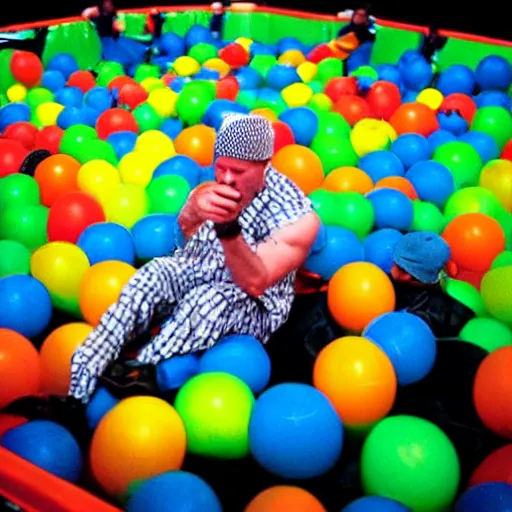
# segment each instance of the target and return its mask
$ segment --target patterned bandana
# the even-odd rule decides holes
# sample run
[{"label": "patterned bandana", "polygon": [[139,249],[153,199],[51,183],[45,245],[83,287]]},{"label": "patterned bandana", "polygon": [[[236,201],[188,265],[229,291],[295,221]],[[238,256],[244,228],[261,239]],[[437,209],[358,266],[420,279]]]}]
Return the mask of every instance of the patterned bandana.
[{"label": "patterned bandana", "polygon": [[217,134],[214,150],[214,158],[222,156],[249,161],[265,161],[272,158],[274,151],[274,133],[271,122],[262,116],[251,114],[231,114],[225,118]]}]

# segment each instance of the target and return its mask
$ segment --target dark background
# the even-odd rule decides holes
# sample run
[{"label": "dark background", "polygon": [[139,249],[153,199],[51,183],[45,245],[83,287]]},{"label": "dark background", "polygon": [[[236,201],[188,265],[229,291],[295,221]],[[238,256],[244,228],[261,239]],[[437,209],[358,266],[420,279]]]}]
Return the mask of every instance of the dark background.
[{"label": "dark background", "polygon": [[[442,28],[508,40],[512,40],[512,10],[507,2],[503,2],[501,7],[494,3],[484,4],[475,2],[476,9],[472,9],[469,2],[432,0],[397,0],[393,1],[371,1],[374,15],[381,18],[424,25],[436,23]],[[26,1],[18,4],[8,3],[9,7],[4,8],[0,22],[0,26],[31,21],[78,15],[86,7],[93,5],[94,0],[62,1]],[[333,0],[272,0],[265,3],[270,6],[295,9],[313,12],[333,14],[344,9],[359,6],[349,1],[338,3]],[[158,0],[116,0],[117,9],[158,5]],[[183,0],[180,5],[205,4],[211,2],[191,1]]]}]

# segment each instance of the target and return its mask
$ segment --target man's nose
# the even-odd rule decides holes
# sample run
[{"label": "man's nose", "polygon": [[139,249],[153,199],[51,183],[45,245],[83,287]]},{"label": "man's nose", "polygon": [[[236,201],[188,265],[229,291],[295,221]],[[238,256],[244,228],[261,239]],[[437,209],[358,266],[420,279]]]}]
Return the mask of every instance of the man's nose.
[{"label": "man's nose", "polygon": [[235,178],[234,173],[233,173],[229,170],[224,173],[224,183],[227,185],[233,185],[235,182]]}]

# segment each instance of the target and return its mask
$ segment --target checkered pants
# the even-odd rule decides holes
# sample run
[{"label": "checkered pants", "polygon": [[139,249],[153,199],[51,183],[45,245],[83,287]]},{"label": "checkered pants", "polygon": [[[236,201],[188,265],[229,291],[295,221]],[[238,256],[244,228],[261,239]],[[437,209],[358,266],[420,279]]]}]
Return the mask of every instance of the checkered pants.
[{"label": "checkered pants", "polygon": [[71,367],[71,381],[69,394],[86,403],[95,391],[98,378],[105,370],[109,364],[118,358],[124,345],[138,335],[148,330],[153,319],[166,318],[158,335],[139,352],[137,359],[142,363],[156,364],[175,355],[181,355],[210,348],[221,338],[231,333],[250,334],[260,339],[267,338],[268,324],[262,311],[258,304],[240,291],[232,282],[217,282],[201,283],[184,262],[172,257],[161,257],[153,260],[141,268],[124,287],[117,303],[113,304],[102,317],[99,324],[72,356]]}]

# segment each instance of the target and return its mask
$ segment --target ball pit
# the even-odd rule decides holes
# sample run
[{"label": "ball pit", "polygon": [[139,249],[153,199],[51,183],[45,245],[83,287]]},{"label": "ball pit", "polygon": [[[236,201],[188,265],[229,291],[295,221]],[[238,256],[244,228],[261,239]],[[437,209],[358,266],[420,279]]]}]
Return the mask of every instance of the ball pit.
[{"label": "ball pit", "polygon": [[[301,42],[296,35],[312,23],[273,44],[239,33],[225,41],[214,41],[199,13],[181,30],[163,33],[158,57],[126,67],[115,61],[102,61],[88,27],[77,23],[85,49],[54,45],[42,58],[26,51],[0,51],[0,446],[61,478],[87,486],[90,479],[114,505],[135,512],[151,506],[159,510],[256,511],[385,511],[442,512],[451,507],[463,512],[510,498],[510,466],[500,447],[511,438],[510,368],[512,344],[512,65],[499,54],[479,56],[473,66],[445,60],[437,71],[411,48],[384,62],[352,59],[347,73],[325,45]],[[272,360],[258,341],[240,335],[225,339],[203,357],[176,358],[169,385],[177,394],[171,405],[161,398],[138,396],[119,401],[101,388],[86,415],[93,440],[82,458],[75,439],[61,426],[2,414],[1,408],[20,397],[40,393],[65,394],[69,385],[71,356],[143,262],[175,251],[175,220],[194,187],[214,179],[214,141],[223,118],[231,112],[260,114],[272,122],[275,134],[273,165],[309,196],[323,224],[303,268],[327,281],[327,306],[335,323],[347,333],[321,349],[307,383],[272,382]],[[420,318],[398,310],[391,275],[393,249],[399,240],[410,231],[434,231],[449,244],[457,276],[443,279],[443,288],[477,313],[453,340],[443,345]],[[466,423],[484,439],[485,452],[471,459],[456,425]],[[362,487],[353,495],[342,490],[355,462]],[[239,488],[244,500],[232,508],[225,504]],[[438,400],[439,393],[454,393],[451,401]],[[402,411],[409,395],[417,405]]]}]

